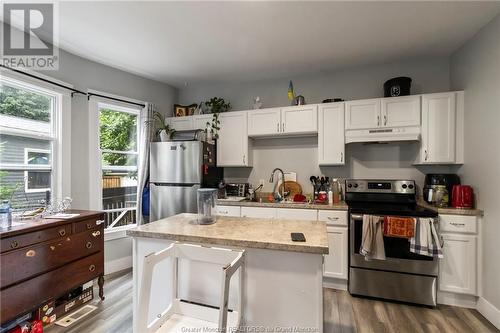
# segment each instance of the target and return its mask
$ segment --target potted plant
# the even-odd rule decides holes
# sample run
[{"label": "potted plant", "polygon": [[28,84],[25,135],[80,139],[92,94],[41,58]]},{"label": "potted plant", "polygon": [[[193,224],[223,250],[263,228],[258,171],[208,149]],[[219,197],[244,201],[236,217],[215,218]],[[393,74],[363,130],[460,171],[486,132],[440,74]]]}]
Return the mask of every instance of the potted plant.
[{"label": "potted plant", "polygon": [[165,122],[165,117],[159,112],[154,110],[152,119],[147,122],[149,122],[154,126],[155,132],[156,137],[160,139],[160,141],[164,142],[170,140],[175,136],[176,130],[170,127],[170,125]]},{"label": "potted plant", "polygon": [[220,123],[219,116],[221,112],[225,112],[230,111],[231,107],[230,103],[225,101],[223,98],[214,97],[204,103],[206,107],[208,112],[213,114],[211,122],[210,121],[206,123],[205,133],[208,139],[214,139],[214,140],[218,139],[218,132],[220,129]]}]

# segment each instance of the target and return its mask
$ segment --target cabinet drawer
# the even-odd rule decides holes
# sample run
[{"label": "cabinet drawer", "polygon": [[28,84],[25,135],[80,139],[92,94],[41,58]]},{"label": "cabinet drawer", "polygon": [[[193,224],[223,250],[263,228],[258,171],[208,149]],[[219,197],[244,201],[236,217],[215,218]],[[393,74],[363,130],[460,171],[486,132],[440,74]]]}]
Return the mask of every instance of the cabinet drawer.
[{"label": "cabinet drawer", "polygon": [[2,269],[0,275],[1,279],[0,284],[0,288],[4,288],[39,274],[52,270],[70,262],[103,250],[103,231],[101,227],[100,230],[91,230],[70,236],[64,237],[58,240],[43,243],[8,252],[2,255]]},{"label": "cabinet drawer", "polygon": [[276,218],[276,208],[262,207],[241,207],[241,216],[243,217],[258,218],[264,218],[271,219]]},{"label": "cabinet drawer", "polygon": [[439,214],[440,228],[440,232],[464,233],[477,234],[477,218],[474,216],[449,215],[443,215]]},{"label": "cabinet drawer", "polygon": [[93,279],[104,273],[104,258],[102,251],[74,262],[62,267],[0,291],[0,301],[2,305],[0,312],[1,321],[4,322],[12,319],[19,315],[33,310],[43,302],[52,298],[56,298],[68,291]]},{"label": "cabinet drawer", "polygon": [[319,210],[318,213],[318,220],[320,221],[324,221],[329,225],[333,225],[346,226],[348,225],[347,216],[347,212],[345,211],[327,210]]},{"label": "cabinet drawer", "polygon": [[232,216],[239,217],[241,213],[241,207],[239,206],[217,206],[217,215],[224,216]]},{"label": "cabinet drawer", "polygon": [[305,209],[285,208],[278,208],[277,211],[277,218],[281,219],[298,220],[302,220],[317,221],[317,211],[313,209]]},{"label": "cabinet drawer", "polygon": [[104,216],[100,216],[99,218],[95,218],[87,220],[74,223],[74,232],[75,234],[99,227],[99,226],[104,225]]},{"label": "cabinet drawer", "polygon": [[16,249],[28,246],[46,241],[63,237],[71,235],[72,224],[68,223],[68,224],[28,233],[10,237],[4,238],[0,240],[1,248],[2,253],[7,251]]}]

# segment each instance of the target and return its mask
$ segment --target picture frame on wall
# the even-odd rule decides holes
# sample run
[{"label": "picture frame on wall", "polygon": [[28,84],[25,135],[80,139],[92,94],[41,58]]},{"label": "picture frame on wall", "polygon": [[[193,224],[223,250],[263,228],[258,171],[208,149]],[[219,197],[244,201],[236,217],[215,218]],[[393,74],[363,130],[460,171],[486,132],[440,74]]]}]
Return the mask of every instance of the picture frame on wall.
[{"label": "picture frame on wall", "polygon": [[174,104],[174,113],[173,113],[175,117],[182,117],[187,116],[194,115],[196,108],[197,110],[198,105],[195,103],[196,104],[186,105],[188,106],[178,104]]}]

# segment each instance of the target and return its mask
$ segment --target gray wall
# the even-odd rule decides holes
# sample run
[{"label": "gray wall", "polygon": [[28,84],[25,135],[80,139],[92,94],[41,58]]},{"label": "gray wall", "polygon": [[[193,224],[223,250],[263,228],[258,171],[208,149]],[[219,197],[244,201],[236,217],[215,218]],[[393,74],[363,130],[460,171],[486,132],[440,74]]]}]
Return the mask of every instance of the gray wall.
[{"label": "gray wall", "polygon": [[[172,108],[177,99],[178,90],[169,85],[137,76],[120,70],[91,61],[64,51],[60,49],[59,58],[59,71],[44,71],[41,73],[72,84],[77,89],[84,91],[91,89],[125,97],[154,103],[158,105],[160,111],[166,114],[171,114]],[[71,156],[72,194],[74,200],[73,208],[89,209],[89,181],[88,177],[89,135],[88,101],[85,96],[75,94],[72,100],[72,152]]]},{"label": "gray wall", "polygon": [[[225,178],[229,181],[248,181],[255,185],[262,179],[266,181],[264,191],[272,191],[272,186],[267,183],[271,170],[278,166],[287,171],[295,171],[305,192],[311,192],[309,176],[322,174],[332,177],[376,178],[378,177],[415,179],[421,186],[426,172],[455,172],[458,167],[423,167],[415,168],[412,163],[418,151],[417,144],[400,143],[385,145],[369,145],[351,144],[346,146],[346,165],[342,167],[318,167],[317,158],[317,138],[290,138],[286,139],[267,139],[254,141],[254,168],[225,168]],[[317,103],[326,98],[341,97],[345,99],[359,99],[383,96],[383,84],[387,79],[397,76],[408,76],[413,79],[412,94],[446,91],[450,90],[449,81],[449,58],[404,61],[395,63],[351,68],[335,72],[319,73],[293,78],[295,92],[304,95],[308,103]],[[234,110],[250,109],[252,98],[258,95],[262,98],[265,107],[283,106],[289,104],[287,98],[288,78],[255,82],[197,84],[189,85],[179,91],[180,102],[187,104],[201,101],[213,96],[222,96],[232,103]]]},{"label": "gray wall", "polygon": [[478,207],[484,209],[485,214],[482,222],[483,232],[483,297],[500,310],[500,266],[498,258],[498,243],[500,235],[500,209],[498,193],[500,182],[500,154],[499,150],[500,134],[500,15],[479,31],[479,32],[451,57],[451,79],[452,89],[465,89],[465,107],[467,111],[465,115],[465,164],[461,170],[462,181],[474,187]]},{"label": "gray wall", "polygon": [[250,82],[212,82],[191,84],[179,90],[179,101],[183,104],[198,103],[214,96],[220,96],[231,102],[234,110],[240,110],[251,109],[254,96],[260,96],[265,107],[284,106],[289,105],[287,94],[289,79],[293,80],[295,95],[302,94],[305,98],[307,103],[318,103],[327,98],[340,97],[344,99],[359,99],[383,96],[383,84],[387,79],[398,76],[408,76],[412,78],[412,93],[449,91],[449,61],[447,57],[440,58],[412,60],[380,65],[363,66],[330,72],[311,73],[305,76],[284,78],[264,81]]}]

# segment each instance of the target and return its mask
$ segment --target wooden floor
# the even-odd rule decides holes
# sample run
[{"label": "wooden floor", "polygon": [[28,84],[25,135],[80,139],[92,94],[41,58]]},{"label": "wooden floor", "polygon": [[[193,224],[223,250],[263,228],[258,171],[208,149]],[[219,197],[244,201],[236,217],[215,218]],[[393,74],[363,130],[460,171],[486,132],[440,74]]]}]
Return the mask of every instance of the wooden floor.
[{"label": "wooden floor", "polygon": [[[330,289],[324,289],[324,333],[383,333],[387,332],[402,333],[449,333],[467,332],[476,333],[500,332],[475,310],[440,305],[437,309],[406,305],[388,302],[384,302],[350,296],[347,292]],[[98,309],[79,322],[66,329],[55,325],[49,328],[44,332],[51,333],[121,333],[132,332],[132,272],[127,272],[107,278],[104,285],[106,298],[104,302],[94,300],[91,304],[96,305]]]}]

